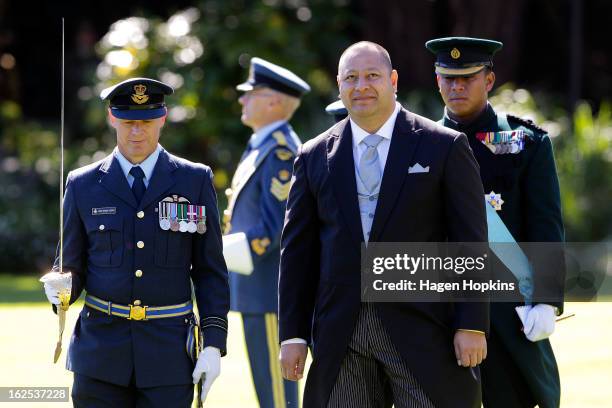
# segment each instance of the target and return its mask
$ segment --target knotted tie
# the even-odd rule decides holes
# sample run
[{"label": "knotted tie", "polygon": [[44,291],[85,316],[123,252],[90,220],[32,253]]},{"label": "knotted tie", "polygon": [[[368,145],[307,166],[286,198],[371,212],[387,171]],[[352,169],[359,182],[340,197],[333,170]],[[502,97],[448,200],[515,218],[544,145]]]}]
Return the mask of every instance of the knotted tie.
[{"label": "knotted tie", "polygon": [[137,202],[140,203],[146,189],[144,182],[144,178],[145,176],[144,172],[141,167],[137,166],[133,166],[128,173],[134,177],[134,181],[131,188]]},{"label": "knotted tie", "polygon": [[370,194],[374,193],[381,182],[382,174],[380,167],[379,158],[377,147],[384,138],[376,134],[372,134],[365,137],[362,141],[367,147],[367,150],[361,156],[358,167],[359,176],[364,186]]}]

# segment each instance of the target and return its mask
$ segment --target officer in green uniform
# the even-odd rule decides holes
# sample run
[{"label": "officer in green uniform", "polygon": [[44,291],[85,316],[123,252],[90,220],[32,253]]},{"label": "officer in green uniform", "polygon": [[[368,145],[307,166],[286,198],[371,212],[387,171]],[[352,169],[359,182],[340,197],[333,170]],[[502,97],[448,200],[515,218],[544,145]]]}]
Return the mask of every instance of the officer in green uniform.
[{"label": "officer in green uniform", "polygon": [[[496,207],[497,214],[516,242],[562,242],[564,238],[558,181],[551,142],[546,132],[529,121],[496,111],[487,100],[495,81],[492,57],[503,46],[500,42],[475,38],[453,37],[430,40],[425,47],[436,55],[435,71],[438,87],[445,104],[444,118],[439,122],[445,126],[465,133],[479,165],[485,192]],[[555,318],[562,310],[562,296],[554,301],[526,304],[491,301],[491,334],[488,340],[488,356],[481,366],[484,407],[558,407],[560,402],[560,385],[558,369],[548,337],[554,330]],[[534,292],[538,293],[538,270],[534,268]],[[556,280],[563,281],[563,265],[558,265]]]}]

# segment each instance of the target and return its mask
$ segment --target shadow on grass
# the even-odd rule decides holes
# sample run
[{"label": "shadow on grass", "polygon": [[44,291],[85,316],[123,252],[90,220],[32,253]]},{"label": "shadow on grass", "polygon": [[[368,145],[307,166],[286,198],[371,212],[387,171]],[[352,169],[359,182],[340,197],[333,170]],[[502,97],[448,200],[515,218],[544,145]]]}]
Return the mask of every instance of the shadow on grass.
[{"label": "shadow on grass", "polygon": [[25,303],[47,303],[42,284],[38,280],[39,276],[24,275],[0,274],[0,304]]}]

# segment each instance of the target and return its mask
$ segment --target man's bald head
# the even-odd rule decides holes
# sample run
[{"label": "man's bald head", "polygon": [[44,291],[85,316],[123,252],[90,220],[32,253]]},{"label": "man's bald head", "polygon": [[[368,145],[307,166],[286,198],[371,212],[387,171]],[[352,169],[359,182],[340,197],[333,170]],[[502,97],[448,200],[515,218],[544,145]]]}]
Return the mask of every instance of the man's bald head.
[{"label": "man's bald head", "polygon": [[348,47],[342,54],[339,60],[338,71],[340,74],[345,60],[354,54],[364,50],[373,51],[380,55],[380,60],[386,68],[387,67],[389,72],[393,71],[392,70],[392,65],[389,53],[385,48],[378,44],[373,42],[367,41],[360,41]]}]

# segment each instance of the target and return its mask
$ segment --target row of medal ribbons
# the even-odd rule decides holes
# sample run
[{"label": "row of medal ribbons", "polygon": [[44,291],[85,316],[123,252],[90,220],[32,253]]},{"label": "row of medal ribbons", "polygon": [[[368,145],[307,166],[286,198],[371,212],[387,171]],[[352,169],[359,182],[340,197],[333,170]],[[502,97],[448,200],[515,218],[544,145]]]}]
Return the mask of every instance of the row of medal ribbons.
[{"label": "row of medal ribbons", "polygon": [[159,223],[161,230],[170,230],[174,231],[204,234],[206,231],[206,215],[205,206],[183,203],[162,201],[158,203]]},{"label": "row of medal ribbons", "polygon": [[484,144],[493,154],[514,154],[518,153],[524,149],[526,135],[523,130],[513,130],[515,131],[483,132],[476,133],[476,138]]}]

